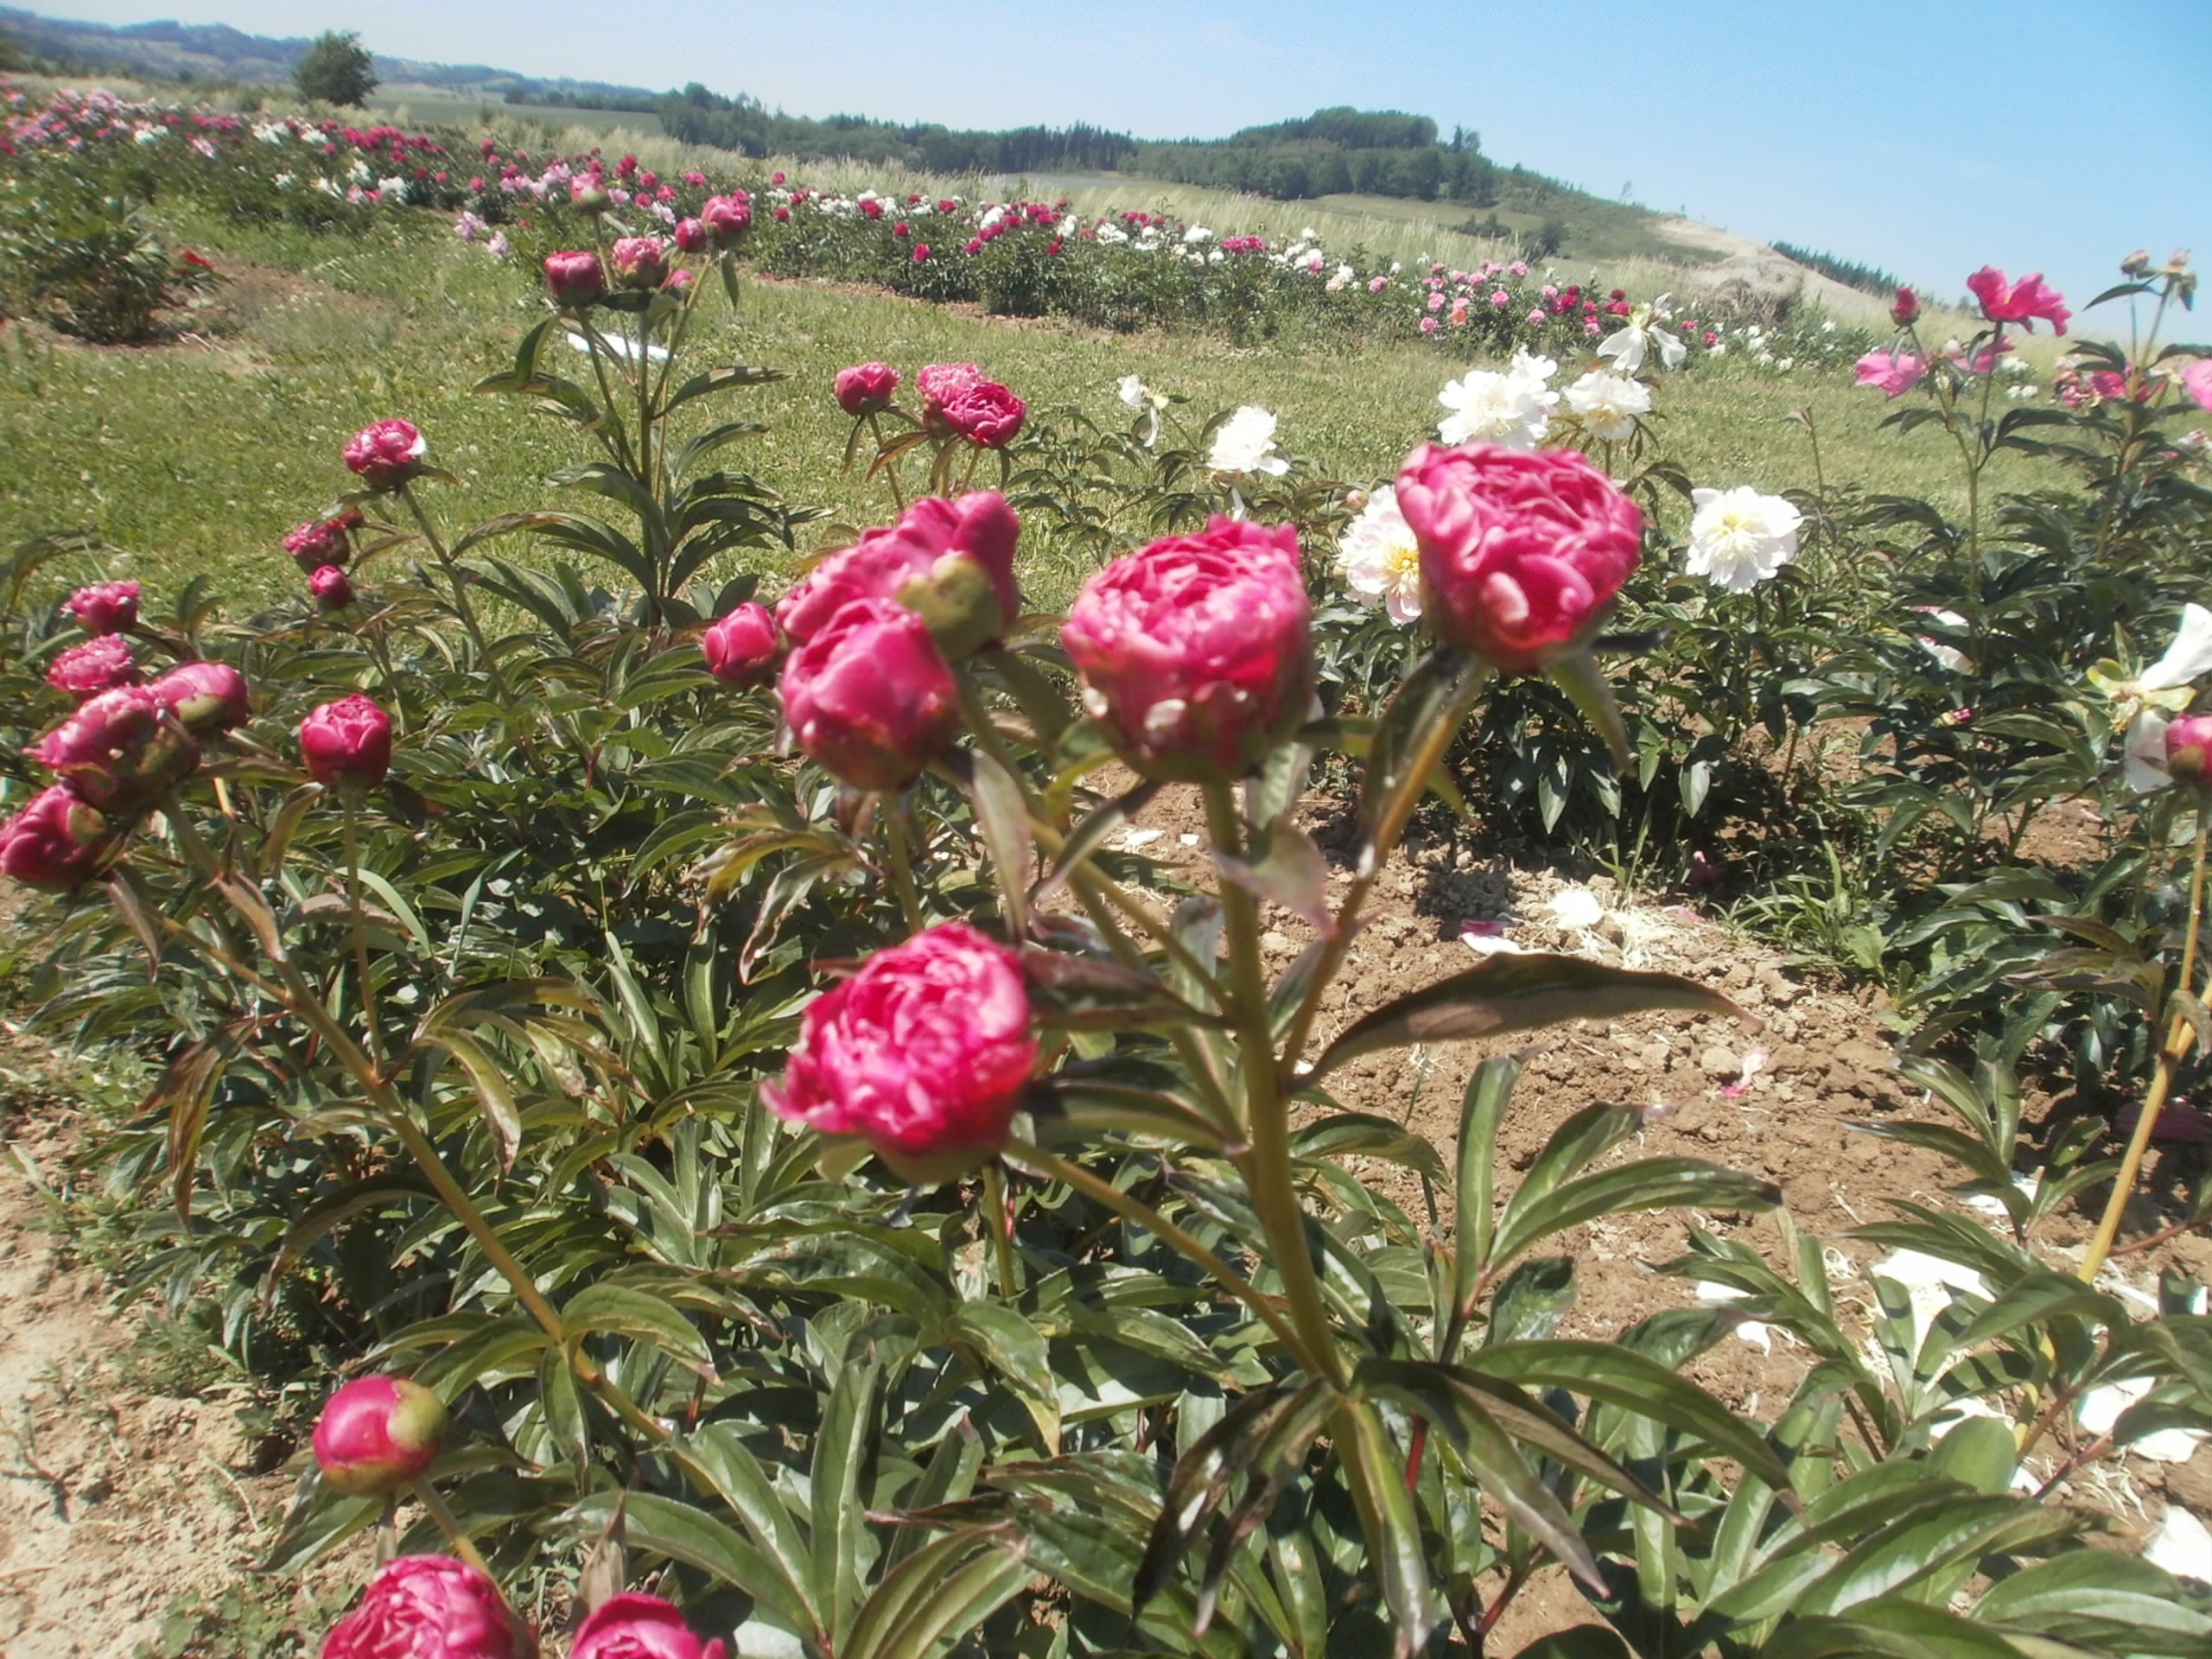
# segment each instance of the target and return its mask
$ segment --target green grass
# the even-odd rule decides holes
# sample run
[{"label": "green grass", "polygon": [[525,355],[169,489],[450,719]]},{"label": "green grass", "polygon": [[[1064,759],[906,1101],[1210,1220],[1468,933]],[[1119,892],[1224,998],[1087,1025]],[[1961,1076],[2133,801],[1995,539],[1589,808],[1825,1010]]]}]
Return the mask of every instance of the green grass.
[{"label": "green grass", "polygon": [[[237,609],[297,588],[279,538],[351,482],[338,459],[345,438],[370,419],[404,414],[429,435],[433,460],[461,476],[464,489],[435,491],[440,510],[455,524],[547,503],[543,476],[583,454],[573,433],[509,398],[472,396],[474,382],[504,365],[514,340],[543,311],[530,271],[493,262],[426,216],[386,222],[359,241],[179,222],[179,231],[246,276],[232,295],[245,320],[234,335],[149,350],[89,348],[20,327],[0,359],[0,437],[12,460],[0,486],[0,532],[10,537],[90,526],[129,552],[122,557],[72,555],[68,580],[131,574],[167,588],[205,572]],[[1253,402],[1278,412],[1284,449],[1327,474],[1364,485],[1389,478],[1410,447],[1433,433],[1438,388],[1466,365],[1422,346],[1241,349],[1206,338],[1110,335],[1034,323],[1011,324],[864,291],[748,280],[736,318],[717,302],[703,357],[784,367],[791,380],[727,400],[718,415],[766,422],[741,463],[796,502],[827,507],[833,521],[873,523],[888,515],[881,489],[836,469],[849,427],[828,395],[830,376],[848,363],[880,357],[907,372],[932,360],[976,360],[1040,407],[1071,403],[1119,424],[1114,381],[1128,372],[1190,399],[1195,415]],[[1810,451],[1791,411],[1811,411],[1830,482],[1960,501],[1954,457],[1932,428],[1902,440],[1876,430],[1881,400],[1834,379],[1768,379],[1722,362],[1667,378],[1658,403],[1669,450],[1700,484],[1809,486]],[[1081,575],[1037,549],[1032,587],[1041,603],[1063,603]],[[2018,465],[1998,477],[2000,489],[2031,481]]]},{"label": "green grass", "polygon": [[658,118],[650,112],[581,109],[571,106],[508,102],[500,97],[405,83],[382,84],[367,99],[365,114],[398,125],[480,127],[527,120],[553,130],[580,129],[601,134],[615,130],[659,131]]}]

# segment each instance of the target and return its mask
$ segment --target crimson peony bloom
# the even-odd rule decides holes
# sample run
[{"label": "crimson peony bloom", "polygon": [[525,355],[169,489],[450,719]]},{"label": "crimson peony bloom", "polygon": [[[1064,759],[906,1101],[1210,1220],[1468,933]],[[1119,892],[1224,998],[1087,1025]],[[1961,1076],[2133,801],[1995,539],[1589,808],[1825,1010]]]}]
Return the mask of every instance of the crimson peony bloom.
[{"label": "crimson peony bloom", "polygon": [[667,273],[666,246],[659,238],[652,235],[619,238],[612,248],[612,266],[616,281],[625,287],[635,289],[648,289],[660,286]]},{"label": "crimson peony bloom", "polygon": [[531,1635],[509,1610],[493,1581],[474,1566],[442,1554],[397,1557],[376,1569],[359,1606],[329,1630],[321,1659],[524,1659],[536,1651]]},{"label": "crimson peony bloom", "polygon": [[2041,272],[2030,273],[2015,283],[2009,283],[2001,269],[1987,265],[1967,277],[1967,286],[1980,302],[1985,317],[1993,322],[2017,321],[2031,329],[2034,320],[2049,320],[2056,335],[2064,336],[2071,314],[2063,302],[2063,296],[2044,282]]},{"label": "crimson peony bloom", "polygon": [[834,397],[844,412],[857,418],[887,409],[901,382],[897,370],[879,361],[850,366],[837,372],[834,381]]},{"label": "crimson peony bloom", "polygon": [[434,1463],[449,1420],[443,1403],[433,1391],[409,1379],[378,1375],[359,1377],[339,1388],[327,1400],[313,1430],[313,1450],[326,1484],[346,1496],[385,1497],[406,1487]]},{"label": "crimson peony bloom", "polygon": [[54,891],[71,891],[97,872],[118,843],[106,818],[67,785],[55,785],[40,792],[14,817],[0,826],[0,872],[26,885]]},{"label": "crimson peony bloom", "polygon": [[1921,303],[1914,288],[1901,285],[1897,290],[1891,310],[1891,315],[1894,324],[1901,328],[1909,327],[1916,321],[1921,313]]},{"label": "crimson peony bloom", "polygon": [[1855,364],[1856,385],[1878,386],[1891,400],[1916,385],[1927,372],[1927,362],[1917,353],[1877,349],[1862,356]]},{"label": "crimson peony bloom", "polygon": [[710,626],[702,636],[702,647],[707,668],[717,679],[747,689],[766,683],[773,677],[781,654],[775,622],[766,607],[755,601],[743,603]]},{"label": "crimson peony bloom", "polygon": [[859,1136],[907,1180],[941,1181],[975,1167],[1001,1148],[1038,1055],[1028,995],[1018,955],[963,922],[938,925],[869,957],[858,974],[817,997],[804,1011],[800,1036],[780,1082],[763,1085],[761,1097],[777,1113],[827,1134]]},{"label": "crimson peony bloom", "polygon": [[391,726],[388,715],[370,697],[357,694],[315,708],[299,728],[299,738],[304,765],[314,779],[329,787],[353,779],[371,785],[381,782],[389,772],[391,747]]},{"label": "crimson peony bloom", "polygon": [[728,194],[709,197],[702,206],[698,217],[720,245],[728,246],[739,239],[750,226],[752,212],[748,193],[736,189]]},{"label": "crimson peony bloom", "polygon": [[1588,640],[1639,560],[1643,514],[1607,474],[1574,452],[1521,450],[1476,442],[1452,450],[1424,444],[1408,459],[1396,483],[1396,499],[1419,547],[1425,614],[1446,641],[1477,653],[1505,671],[1534,671]]},{"label": "crimson peony bloom", "polygon": [[543,267],[550,294],[556,303],[565,309],[586,306],[603,295],[607,283],[606,271],[597,253],[587,251],[556,251],[545,257]]},{"label": "crimson peony bloom", "polygon": [[420,472],[428,440],[408,421],[394,418],[378,422],[355,434],[344,448],[345,464],[374,490],[385,490],[404,484]]},{"label": "crimson peony bloom", "polygon": [[659,1598],[632,1592],[615,1596],[592,1611],[579,1630],[569,1659],[726,1659],[728,1649],[722,1640],[703,1641],[693,1632],[678,1608]]},{"label": "crimson peony bloom", "polygon": [[1014,564],[1020,523],[1001,494],[980,492],[963,495],[957,503],[928,497],[912,504],[895,526],[867,531],[855,546],[828,556],[778,605],[777,620],[785,636],[798,644],[810,639],[847,604],[858,598],[891,599],[921,615],[944,655],[957,660],[1001,634],[1020,612]]},{"label": "crimson peony bloom", "polygon": [[102,692],[84,703],[60,726],[27,752],[30,758],[52,770],[86,803],[103,810],[130,811],[149,803],[197,767],[200,753],[191,734],[173,718],[152,688],[129,686]]},{"label": "crimson peony bloom", "polygon": [[1001,384],[986,381],[960,388],[933,411],[938,423],[986,450],[1002,448],[1019,435],[1026,421],[1026,402]]},{"label": "crimson peony bloom", "polygon": [[938,413],[945,402],[975,386],[988,383],[980,368],[973,364],[935,364],[922,367],[915,378],[925,416]]},{"label": "crimson peony bloom", "polygon": [[327,566],[315,570],[309,578],[309,589],[319,607],[327,611],[344,610],[353,603],[355,596],[351,582],[345,571],[336,566]]},{"label": "crimson peony bloom", "polygon": [[2212,715],[2185,715],[2173,720],[2164,732],[2164,744],[2167,771],[2177,782],[2202,785],[2212,780]]},{"label": "crimson peony bloom", "polygon": [[680,221],[674,228],[674,239],[678,249],[687,254],[702,252],[710,247],[713,240],[712,233],[702,219],[689,218]]},{"label": "crimson peony bloom", "polygon": [[860,790],[893,791],[911,784],[953,738],[960,725],[957,689],[950,669],[920,616],[888,599],[866,598],[849,602],[786,659],[779,684],[785,717],[800,749],[847,785]]},{"label": "crimson peony bloom", "polygon": [[1216,515],[1203,533],[1166,539],[1116,560],[1089,580],[1070,613],[1061,641],[1084,680],[1084,703],[1129,764],[1148,778],[1190,780],[1246,775],[1306,717],[1313,703],[1314,683],[1311,607],[1304,584],[1294,526],[1268,528]]},{"label": "crimson peony bloom", "polygon": [[248,684],[241,672],[231,664],[205,661],[181,664],[154,682],[148,690],[195,737],[220,733],[245,722],[251,714]]},{"label": "crimson peony bloom", "polygon": [[58,655],[49,667],[47,677],[49,684],[76,697],[79,702],[113,688],[137,683],[140,677],[135,656],[128,641],[119,635],[103,635]]},{"label": "crimson peony bloom", "polygon": [[359,508],[348,508],[328,518],[301,524],[283,538],[283,545],[306,575],[325,566],[346,567],[353,557],[353,537],[366,523]]},{"label": "crimson peony bloom", "polygon": [[74,592],[62,606],[85,633],[97,637],[128,631],[136,626],[143,586],[135,581],[91,584]]}]

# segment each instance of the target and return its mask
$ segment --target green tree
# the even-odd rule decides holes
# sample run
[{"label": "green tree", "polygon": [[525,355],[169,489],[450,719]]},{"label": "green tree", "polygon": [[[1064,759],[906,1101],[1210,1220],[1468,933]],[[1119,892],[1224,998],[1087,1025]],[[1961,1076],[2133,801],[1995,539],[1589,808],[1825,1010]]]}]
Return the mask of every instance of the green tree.
[{"label": "green tree", "polygon": [[340,106],[362,105],[378,85],[370,53],[359,44],[358,34],[326,32],[314,41],[295,67],[294,79],[302,97]]}]

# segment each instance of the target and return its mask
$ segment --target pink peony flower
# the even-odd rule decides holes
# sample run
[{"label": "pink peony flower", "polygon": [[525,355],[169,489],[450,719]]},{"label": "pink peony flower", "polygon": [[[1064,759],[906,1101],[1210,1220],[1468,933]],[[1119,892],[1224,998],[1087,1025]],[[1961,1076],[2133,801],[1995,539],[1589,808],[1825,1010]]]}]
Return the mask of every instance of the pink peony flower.
[{"label": "pink peony flower", "polygon": [[110,689],[137,683],[140,677],[135,656],[128,641],[119,634],[101,635],[56,656],[46,675],[49,684],[81,702]]},{"label": "pink peony flower", "polygon": [[503,1601],[495,1585],[478,1569],[456,1559],[441,1555],[400,1556],[376,1569],[359,1606],[334,1626],[325,1639],[321,1659],[521,1659],[535,1651],[533,1641]]},{"label": "pink peony flower", "polygon": [[2212,779],[2212,714],[2183,715],[2171,721],[2164,729],[2164,742],[2167,772],[2176,781],[2202,785]]},{"label": "pink peony flower", "polygon": [[2015,283],[2008,283],[2001,269],[1986,265],[1967,278],[1967,287],[1980,302],[1985,317],[1993,322],[2017,321],[2031,329],[2034,320],[2049,320],[2056,335],[2064,336],[2070,315],[2060,295],[2044,282],[2040,272],[2028,274]]},{"label": "pink peony flower", "polygon": [[981,381],[957,388],[929,411],[934,424],[957,434],[983,449],[1001,449],[1019,434],[1026,422],[1026,402],[1005,386],[995,382]]},{"label": "pink peony flower", "polygon": [[1038,1056],[1027,986],[1017,954],[963,922],[939,925],[870,957],[856,975],[817,998],[804,1013],[800,1036],[780,1082],[763,1085],[762,1098],[777,1113],[827,1134],[861,1136],[901,1175],[915,1182],[942,1180],[973,1167],[1001,1147]]},{"label": "pink peony flower", "polygon": [[298,733],[303,764],[315,780],[329,787],[353,779],[372,785],[382,781],[389,771],[392,737],[391,720],[375,702],[363,695],[358,694],[316,707],[302,722]]},{"label": "pink peony flower", "polygon": [[692,218],[679,221],[674,230],[674,238],[678,250],[688,254],[703,251],[712,246],[712,234],[702,219]]},{"label": "pink peony flower", "polygon": [[97,872],[117,842],[106,819],[68,786],[57,784],[41,791],[14,817],[0,826],[0,873],[26,885],[54,891],[71,891]]},{"label": "pink peony flower", "polygon": [[311,574],[308,583],[311,594],[321,609],[333,612],[346,609],[354,602],[355,594],[350,579],[343,569],[335,566],[324,566]]},{"label": "pink peony flower", "polygon": [[2192,360],[2180,370],[2178,378],[2188,396],[2201,407],[2212,411],[2212,358],[2199,358]]},{"label": "pink peony flower", "polygon": [[780,654],[776,623],[764,606],[748,601],[711,625],[702,638],[702,649],[707,668],[715,677],[734,685],[747,688],[766,683],[773,677]]},{"label": "pink peony flower", "polygon": [[837,403],[846,413],[857,418],[887,409],[900,382],[897,370],[878,361],[850,366],[839,372],[834,378],[834,395]]},{"label": "pink peony flower", "polygon": [[959,726],[958,694],[949,667],[920,616],[887,598],[861,598],[849,602],[792,652],[783,667],[780,687],[785,718],[801,750],[850,788],[890,791],[910,785],[954,737]]},{"label": "pink peony flower", "polygon": [[1148,777],[1192,779],[1248,774],[1308,713],[1315,687],[1310,615],[1294,526],[1268,529],[1217,515],[1203,533],[1166,539],[1116,560],[1088,581],[1070,613],[1061,641],[1083,677],[1084,704],[1131,765]]},{"label": "pink peony flower", "polygon": [[603,294],[607,284],[606,271],[598,255],[587,250],[554,252],[544,257],[543,267],[550,294],[556,304],[566,309],[588,305]]},{"label": "pink peony flower", "polygon": [[1425,612],[1441,637],[1509,671],[1535,671],[1589,639],[1640,558],[1643,514],[1608,475],[1573,451],[1522,451],[1494,444],[1472,443],[1455,449],[1425,444],[1410,455],[1396,481],[1397,503],[1419,546]]},{"label": "pink peony flower", "polygon": [[198,660],[176,665],[147,689],[195,737],[219,733],[246,722],[251,713],[248,684],[241,672],[228,664]]},{"label": "pink peony flower", "polygon": [[427,440],[410,422],[397,418],[379,421],[355,434],[344,448],[345,464],[374,490],[390,489],[407,482],[421,470],[423,458],[427,449]]},{"label": "pink peony flower", "polygon": [[921,615],[944,655],[956,660],[999,636],[1020,612],[1014,561],[1020,522],[1003,497],[995,493],[970,493],[954,502],[931,497],[915,501],[894,526],[869,530],[855,545],[825,557],[777,607],[777,622],[795,645],[810,641],[848,602],[862,598],[891,599]]},{"label": "pink peony flower", "polygon": [[633,1592],[617,1595],[592,1611],[577,1633],[569,1659],[726,1659],[728,1649],[722,1640],[703,1641],[692,1631],[680,1611],[668,1601],[649,1595]]},{"label": "pink peony flower", "polygon": [[313,1431],[313,1450],[326,1484],[346,1496],[385,1497],[405,1488],[434,1463],[448,1426],[448,1413],[436,1393],[407,1378],[375,1375],[359,1377],[340,1387],[327,1399]]},{"label": "pink peony flower", "polygon": [[162,701],[150,687],[124,686],[102,692],[80,705],[66,721],[27,752],[30,758],[52,770],[88,804],[105,810],[129,811],[150,802],[195,769],[200,755],[190,734],[168,715]]},{"label": "pink peony flower", "polygon": [[640,236],[619,238],[613,245],[611,258],[613,276],[621,286],[634,289],[650,289],[660,286],[667,273],[666,246],[658,236]]},{"label": "pink peony flower", "polygon": [[1913,353],[1874,350],[1859,358],[1855,364],[1856,385],[1878,386],[1892,400],[1918,384],[1927,372],[1927,364],[1923,358]]},{"label": "pink peony flower", "polygon": [[698,217],[720,245],[727,246],[739,239],[750,226],[752,215],[749,195],[741,189],[727,194],[709,197],[702,205]]},{"label": "pink peony flower", "polygon": [[96,637],[129,631],[136,626],[143,588],[137,582],[119,582],[88,585],[74,592],[62,606],[85,633]]},{"label": "pink peony flower", "polygon": [[301,524],[283,538],[283,545],[306,575],[325,566],[346,567],[353,558],[353,537],[366,522],[358,508],[348,508],[333,516]]},{"label": "pink peony flower", "polygon": [[925,243],[917,243],[912,251],[912,259],[914,264],[926,263],[930,259],[931,251],[930,245]]}]

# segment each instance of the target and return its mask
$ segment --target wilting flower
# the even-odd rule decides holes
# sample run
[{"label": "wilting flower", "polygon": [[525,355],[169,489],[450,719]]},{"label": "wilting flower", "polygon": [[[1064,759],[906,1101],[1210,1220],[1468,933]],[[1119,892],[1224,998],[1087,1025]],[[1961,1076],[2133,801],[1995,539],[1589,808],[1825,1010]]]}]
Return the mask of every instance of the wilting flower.
[{"label": "wilting flower", "polygon": [[2044,282],[2041,272],[2031,273],[2013,283],[2008,282],[2002,270],[1986,265],[1967,278],[1968,288],[1981,303],[1984,317],[1993,322],[2017,321],[2031,329],[2034,320],[2048,320],[2057,335],[2063,336],[2071,314],[2063,303],[2063,296]]},{"label": "wilting flower", "polygon": [[563,308],[582,307],[599,298],[606,289],[606,272],[598,254],[586,250],[550,253],[544,258],[544,270],[551,296]]},{"label": "wilting flower", "polygon": [[117,842],[107,819],[67,785],[55,785],[36,794],[19,814],[0,825],[0,873],[27,885],[54,891],[70,891],[97,872]]},{"label": "wilting flower", "polygon": [[1439,425],[1440,436],[1448,444],[1478,442],[1531,449],[1548,434],[1552,412],[1560,394],[1548,388],[1541,377],[1528,373],[1476,369],[1445,386],[1437,400],[1451,412]]},{"label": "wilting flower", "polygon": [[1424,444],[1409,457],[1396,482],[1397,501],[1421,546],[1426,613],[1441,637],[1510,672],[1538,670],[1586,640],[1639,560],[1643,514],[1611,480],[1579,454],[1561,451],[1524,452],[1493,443],[1449,449]]},{"label": "wilting flower", "polygon": [[358,508],[349,508],[329,517],[304,523],[285,536],[283,543],[305,575],[326,566],[346,567],[353,556],[353,537],[365,524],[365,517]]},{"label": "wilting flower", "polygon": [[846,413],[857,418],[887,409],[900,383],[897,370],[878,361],[850,366],[839,372],[835,378],[833,390],[836,402]]},{"label": "wilting flower", "polygon": [[1802,515],[1795,506],[1779,496],[1764,494],[1748,486],[1739,486],[1723,492],[1703,487],[1693,491],[1694,510],[1686,572],[1736,593],[1745,593],[1774,575],[1796,554]]},{"label": "wilting flower", "polygon": [[334,1626],[325,1639],[321,1659],[522,1659],[534,1649],[528,1632],[519,1625],[491,1580],[475,1567],[446,1555],[416,1555],[397,1557],[375,1570],[360,1605]]},{"label": "wilting flower", "polygon": [[350,579],[343,569],[335,566],[324,566],[310,575],[308,584],[310,593],[319,607],[326,611],[344,610],[353,603],[355,595]]},{"label": "wilting flower", "polygon": [[1189,779],[1245,775],[1308,713],[1314,687],[1310,610],[1294,526],[1267,528],[1217,515],[1203,533],[1165,539],[1115,561],[1087,582],[1062,631],[1062,643],[1084,679],[1084,703],[1130,764],[1147,776]]},{"label": "wilting flower", "polygon": [[74,592],[62,606],[85,633],[97,637],[128,631],[136,626],[143,587],[134,581],[91,584]]},{"label": "wilting flower", "polygon": [[346,465],[373,489],[389,489],[405,483],[420,471],[428,441],[410,422],[395,418],[378,422],[357,432],[344,448]]},{"label": "wilting flower", "polygon": [[1283,475],[1289,470],[1289,461],[1274,453],[1277,416],[1257,404],[1241,406],[1217,429],[1207,464],[1211,471],[1223,474]]},{"label": "wilting flower", "polygon": [[710,626],[702,636],[702,647],[706,666],[715,677],[741,688],[762,684],[772,678],[781,653],[775,622],[764,606],[747,601]]},{"label": "wilting flower", "polygon": [[1117,393],[1121,402],[1131,410],[1140,411],[1143,416],[1141,443],[1149,449],[1156,441],[1160,429],[1160,414],[1169,404],[1167,397],[1147,387],[1138,375],[1131,374],[1121,378],[1117,384]]},{"label": "wilting flower", "polygon": [[650,289],[660,286],[667,275],[666,246],[658,236],[641,236],[620,238],[613,245],[611,261],[614,277],[622,286],[634,289]]},{"label": "wilting flower", "polygon": [[859,1136],[910,1181],[943,1180],[973,1167],[1002,1147],[1039,1053],[1027,987],[1017,954],[963,922],[940,925],[869,957],[857,974],[815,999],[803,1014],[800,1036],[780,1082],[763,1085],[762,1098],[779,1114],[829,1134]]},{"label": "wilting flower", "polygon": [[313,1450],[326,1484],[347,1496],[384,1497],[400,1491],[427,1471],[435,1460],[448,1425],[447,1410],[436,1393],[409,1379],[376,1375],[359,1377],[339,1388],[325,1403],[313,1433]]},{"label": "wilting flower", "polygon": [[1927,372],[1926,360],[1915,353],[1877,349],[1859,357],[1855,365],[1856,385],[1872,385],[1882,389],[1887,397],[1893,399],[1917,385]]},{"label": "wilting flower", "polygon": [[728,1649],[722,1640],[704,1641],[693,1632],[679,1609],[660,1598],[630,1592],[613,1597],[590,1611],[578,1632],[569,1659],[725,1659]]},{"label": "wilting flower", "polygon": [[52,770],[89,804],[105,810],[128,811],[149,803],[195,769],[200,754],[191,735],[173,718],[151,687],[125,686],[103,692],[86,702],[61,724],[27,752],[30,758]]},{"label": "wilting flower", "polygon": [[188,730],[198,737],[219,733],[245,722],[251,715],[249,688],[243,674],[231,664],[208,661],[182,663],[153,682],[148,690]]},{"label": "wilting flower", "polygon": [[1650,391],[1640,382],[1593,368],[1567,387],[1564,394],[1568,409],[1581,418],[1586,431],[1593,438],[1618,442],[1633,436],[1637,417],[1651,410]]},{"label": "wilting flower", "polygon": [[912,783],[950,742],[959,728],[958,693],[950,669],[921,616],[888,598],[852,599],[794,648],[785,664],[779,685],[786,719],[799,749],[851,788],[871,791],[896,791]]},{"label": "wilting flower", "polygon": [[331,787],[353,779],[370,785],[381,782],[389,772],[392,740],[391,719],[374,701],[363,695],[356,694],[315,708],[302,723],[298,734],[304,765],[314,780]]},{"label": "wilting flower", "polygon": [[1368,605],[1381,604],[1394,622],[1403,625],[1417,620],[1421,613],[1419,547],[1397,504],[1395,486],[1385,485],[1376,490],[1339,540],[1338,569],[1349,588]]},{"label": "wilting flower", "polygon": [[1673,334],[1657,325],[1665,316],[1662,299],[1634,308],[1625,326],[1605,338],[1596,348],[1598,356],[1611,359],[1618,374],[1633,377],[1642,367],[1647,355],[1656,346],[1663,368],[1670,370],[1679,367],[1688,355],[1688,347]]},{"label": "wilting flower", "polygon": [[48,683],[81,701],[116,687],[137,683],[140,675],[130,643],[120,635],[101,635],[58,655],[49,667],[47,677]]},{"label": "wilting flower", "polygon": [[911,505],[896,525],[867,531],[855,546],[828,556],[777,607],[777,623],[796,645],[808,641],[848,603],[860,598],[891,599],[922,615],[944,655],[956,660],[999,636],[1020,612],[1014,562],[1020,523],[1001,494],[976,491],[953,501],[927,497]]}]

